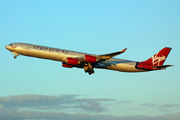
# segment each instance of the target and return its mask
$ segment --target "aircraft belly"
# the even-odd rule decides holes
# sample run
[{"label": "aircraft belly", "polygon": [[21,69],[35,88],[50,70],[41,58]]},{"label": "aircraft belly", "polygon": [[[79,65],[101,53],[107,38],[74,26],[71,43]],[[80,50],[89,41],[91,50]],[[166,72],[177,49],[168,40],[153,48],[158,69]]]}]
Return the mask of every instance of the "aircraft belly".
[{"label": "aircraft belly", "polygon": [[120,63],[121,64],[111,65],[113,66],[108,66],[107,69],[116,70],[116,71],[129,72],[142,72],[145,70],[140,70],[135,68],[135,65],[128,64],[124,64]]},{"label": "aircraft belly", "polygon": [[116,63],[112,62],[101,64],[98,65],[97,68],[101,68],[113,70],[117,71],[128,72],[142,72],[146,70],[137,69],[135,68],[136,64],[136,62],[121,61],[121,63]]}]

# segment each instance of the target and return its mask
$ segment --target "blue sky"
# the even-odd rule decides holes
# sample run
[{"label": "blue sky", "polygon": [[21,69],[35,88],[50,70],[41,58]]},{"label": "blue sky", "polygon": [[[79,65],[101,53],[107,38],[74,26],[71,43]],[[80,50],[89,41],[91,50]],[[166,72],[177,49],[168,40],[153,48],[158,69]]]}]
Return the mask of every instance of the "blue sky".
[{"label": "blue sky", "polygon": [[[105,0],[84,0],[68,1],[28,0],[24,1],[18,0],[19,1],[8,0],[4,1],[0,0],[0,54],[1,58],[0,81],[0,119],[14,120],[29,119],[37,120],[40,119],[52,120],[59,119],[72,120],[75,118],[81,120],[97,120],[102,119],[121,120],[141,120],[180,120],[180,80],[179,64],[180,58],[179,54],[180,50],[180,1],[176,0],[146,0],[128,0],[124,1],[116,0],[111,1]],[[83,69],[76,69],[78,68],[69,69],[61,67],[61,63],[53,61],[21,56],[14,60],[12,54],[5,49],[5,45],[15,42],[28,43],[95,54],[104,54],[118,51],[128,47],[126,53],[116,57],[136,61],[142,61],[147,59],[164,47],[172,47],[172,50],[165,63],[175,65],[167,70],[142,73],[127,73],[105,70],[94,69],[96,73],[90,76],[84,73]]]}]

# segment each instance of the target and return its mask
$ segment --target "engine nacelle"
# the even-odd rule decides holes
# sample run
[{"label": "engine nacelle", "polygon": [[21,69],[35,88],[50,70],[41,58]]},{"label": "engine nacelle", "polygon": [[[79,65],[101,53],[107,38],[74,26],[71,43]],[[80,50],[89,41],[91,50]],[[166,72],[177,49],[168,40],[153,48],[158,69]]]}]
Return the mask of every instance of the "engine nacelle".
[{"label": "engine nacelle", "polygon": [[74,67],[65,63],[62,63],[62,66],[67,68],[71,68]]},{"label": "engine nacelle", "polygon": [[87,62],[89,62],[94,63],[98,61],[98,58],[94,56],[89,55],[85,55],[84,61],[85,60]]},{"label": "engine nacelle", "polygon": [[78,63],[78,59],[72,58],[67,58],[67,59],[66,63],[70,65],[78,65],[79,61]]}]

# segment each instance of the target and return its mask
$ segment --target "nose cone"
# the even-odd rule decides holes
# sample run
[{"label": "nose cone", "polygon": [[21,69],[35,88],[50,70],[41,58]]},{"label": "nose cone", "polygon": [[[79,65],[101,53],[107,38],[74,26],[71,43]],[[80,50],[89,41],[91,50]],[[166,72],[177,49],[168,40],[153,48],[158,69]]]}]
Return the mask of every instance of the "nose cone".
[{"label": "nose cone", "polygon": [[12,48],[8,45],[4,47],[8,50],[9,50]]}]

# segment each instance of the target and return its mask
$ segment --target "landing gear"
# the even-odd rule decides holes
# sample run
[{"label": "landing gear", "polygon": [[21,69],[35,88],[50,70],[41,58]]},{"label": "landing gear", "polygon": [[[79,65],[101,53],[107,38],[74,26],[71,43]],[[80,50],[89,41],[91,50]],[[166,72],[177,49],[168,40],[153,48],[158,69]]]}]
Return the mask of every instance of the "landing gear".
[{"label": "landing gear", "polygon": [[12,53],[14,56],[15,54],[14,59],[18,58],[16,57],[19,56],[19,54],[15,52],[12,52]]},{"label": "landing gear", "polygon": [[88,69],[84,71],[90,75],[96,72],[92,69],[88,68]]},{"label": "landing gear", "polygon": [[87,74],[88,72],[90,76],[92,74],[96,72],[94,71],[92,66],[91,63],[89,63],[85,66],[84,65],[84,70]]},{"label": "landing gear", "polygon": [[14,56],[14,59],[18,58],[16,57],[18,56]]},{"label": "landing gear", "polygon": [[93,69],[88,72],[89,74],[90,75],[94,73],[94,70]]}]

